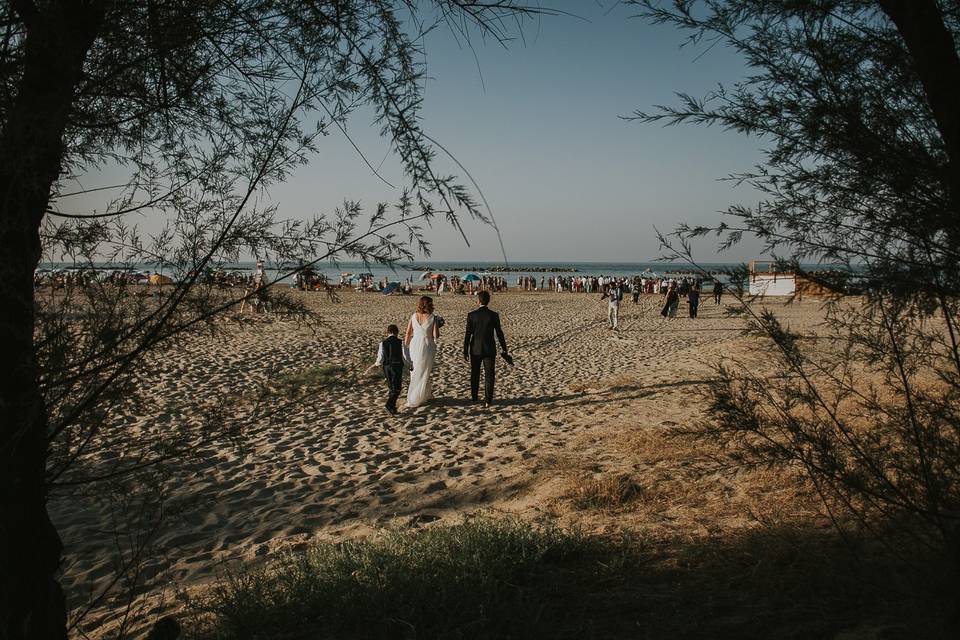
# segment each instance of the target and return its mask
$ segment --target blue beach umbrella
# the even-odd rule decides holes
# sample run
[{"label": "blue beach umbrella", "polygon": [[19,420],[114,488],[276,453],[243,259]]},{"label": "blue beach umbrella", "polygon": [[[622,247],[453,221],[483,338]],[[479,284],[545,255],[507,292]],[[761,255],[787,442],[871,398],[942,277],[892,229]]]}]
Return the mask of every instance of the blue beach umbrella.
[{"label": "blue beach umbrella", "polygon": [[463,277],[464,282],[465,281],[479,281],[480,277],[473,273],[469,273]]}]

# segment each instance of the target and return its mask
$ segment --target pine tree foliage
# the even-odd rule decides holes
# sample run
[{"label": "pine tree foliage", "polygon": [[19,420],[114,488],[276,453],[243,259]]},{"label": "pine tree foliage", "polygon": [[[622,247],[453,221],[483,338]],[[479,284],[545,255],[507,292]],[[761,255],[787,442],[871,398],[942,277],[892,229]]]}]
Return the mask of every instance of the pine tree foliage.
[{"label": "pine tree foliage", "polygon": [[742,55],[750,70],[746,78],[732,87],[720,86],[702,98],[680,94],[678,103],[634,115],[645,123],[716,125],[754,137],[766,148],[763,164],[730,179],[749,184],[762,194],[756,206],[733,205],[718,225],[682,226],[663,241],[673,255],[693,259],[692,239],[716,234],[723,250],[734,246],[748,235],[763,239],[765,252],[779,257],[779,268],[803,274],[805,262],[842,267],[832,285],[856,276],[865,288],[863,298],[835,298],[827,303],[827,334],[817,339],[784,325],[772,310],[744,297],[745,310],[780,376],[764,375],[745,362],[725,362],[712,389],[712,419],[699,433],[727,445],[731,459],[739,464],[791,464],[804,468],[838,527],[877,531],[946,556],[954,568],[960,557],[960,288],[960,94],[950,87],[960,86],[960,5],[953,1],[829,0],[798,2],[674,0],[632,2],[646,19],[685,30],[691,44],[727,46]]},{"label": "pine tree foliage", "polygon": [[[288,271],[338,256],[385,264],[430,251],[423,230],[436,219],[458,227],[462,216],[485,220],[470,191],[444,172],[421,123],[425,58],[422,38],[434,28],[450,28],[462,39],[483,38],[504,44],[531,19],[550,11],[512,1],[452,0],[13,0],[0,4],[0,268],[0,323],[10,354],[0,384],[0,638],[64,638],[67,612],[56,580],[62,545],[45,509],[52,492],[85,492],[115,501],[114,513],[132,518],[126,531],[151,532],[168,492],[172,464],[206,441],[241,441],[244,427],[282,417],[284,404],[257,396],[243,399],[242,420],[231,419],[225,400],[197,408],[196,419],[166,430],[150,424],[133,427],[115,419],[121,411],[134,409],[147,417],[157,410],[136,397],[159,351],[177,348],[195,332],[220,331],[226,319],[254,296],[269,297],[275,316],[305,320],[307,309],[272,286],[267,294],[221,287],[209,274],[223,265],[256,256]],[[346,124],[357,115],[371,119],[400,161],[405,183],[396,203],[365,208],[349,199],[333,212],[279,211],[267,193],[321,149],[325,135],[350,135]],[[148,296],[139,295],[122,279],[95,278],[94,267],[121,273],[144,262],[178,282]],[[134,570],[150,543],[145,532],[119,552],[117,586],[133,574],[132,593],[144,577]],[[68,262],[78,270],[55,286],[36,286],[34,272],[42,261]],[[121,184],[91,184],[93,175],[125,175]],[[102,195],[101,206],[82,207]]]}]

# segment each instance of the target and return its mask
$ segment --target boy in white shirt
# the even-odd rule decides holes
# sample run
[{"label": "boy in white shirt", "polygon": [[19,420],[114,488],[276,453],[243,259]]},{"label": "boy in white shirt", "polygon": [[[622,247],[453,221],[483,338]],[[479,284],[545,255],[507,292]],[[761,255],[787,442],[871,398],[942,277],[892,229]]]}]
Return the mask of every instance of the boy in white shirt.
[{"label": "boy in white shirt", "polygon": [[389,390],[389,394],[385,407],[388,412],[395,415],[397,411],[397,402],[402,389],[403,368],[406,363],[412,372],[412,365],[406,352],[406,347],[398,337],[399,330],[396,324],[390,324],[387,328],[387,334],[380,344],[375,365],[382,366]]}]

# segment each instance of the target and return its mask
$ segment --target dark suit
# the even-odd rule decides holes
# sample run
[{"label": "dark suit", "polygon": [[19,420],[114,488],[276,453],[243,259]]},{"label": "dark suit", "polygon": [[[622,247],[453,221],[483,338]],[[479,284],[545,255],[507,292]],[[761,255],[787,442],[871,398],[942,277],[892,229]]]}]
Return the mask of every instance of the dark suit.
[{"label": "dark suit", "polygon": [[403,354],[403,343],[398,337],[390,335],[382,341],[383,357],[382,366],[389,390],[386,407],[391,413],[395,413],[398,399],[402,389],[402,380],[404,363]]},{"label": "dark suit", "polygon": [[471,396],[473,400],[478,400],[480,371],[481,365],[484,369],[485,389],[485,400],[490,403],[493,398],[495,375],[495,367],[496,349],[495,336],[504,352],[508,351],[501,326],[499,314],[484,306],[482,306],[468,314],[463,349],[464,357],[470,356],[471,366]]}]

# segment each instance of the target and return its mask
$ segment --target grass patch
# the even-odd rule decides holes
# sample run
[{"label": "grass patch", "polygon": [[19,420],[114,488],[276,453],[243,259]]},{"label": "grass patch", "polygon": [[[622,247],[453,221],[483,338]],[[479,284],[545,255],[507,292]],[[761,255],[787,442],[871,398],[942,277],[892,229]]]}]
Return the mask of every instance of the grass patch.
[{"label": "grass patch", "polygon": [[268,386],[271,392],[278,395],[289,395],[301,392],[307,392],[348,386],[368,382],[368,380],[359,378],[346,367],[335,365],[317,365],[295,371],[283,373],[271,380]]},{"label": "grass patch", "polygon": [[567,496],[577,509],[620,509],[642,497],[644,489],[628,474],[602,474],[600,475],[581,475],[572,480]]},{"label": "grass patch", "polygon": [[296,631],[297,637],[366,638],[478,638],[582,637],[575,617],[576,603],[561,604],[576,581],[567,578],[574,563],[579,575],[593,575],[604,568],[594,560],[596,546],[590,539],[549,527],[524,524],[518,521],[476,518],[454,525],[432,527],[415,532],[394,531],[369,540],[321,545],[304,554],[284,556],[263,569],[231,571],[203,595],[188,600],[188,608],[193,612],[198,638],[269,638]]},{"label": "grass patch", "polygon": [[199,595],[185,596],[187,637],[209,640],[244,639],[395,639],[700,638],[872,638],[953,638],[958,618],[957,599],[949,595],[956,576],[945,572],[942,580],[924,580],[898,560],[878,553],[875,544],[852,545],[829,531],[766,526],[726,540],[678,541],[667,547],[629,538],[591,537],[509,519],[472,518],[459,524],[392,532],[368,540],[318,546],[305,554],[284,556],[263,568],[237,568]]}]

